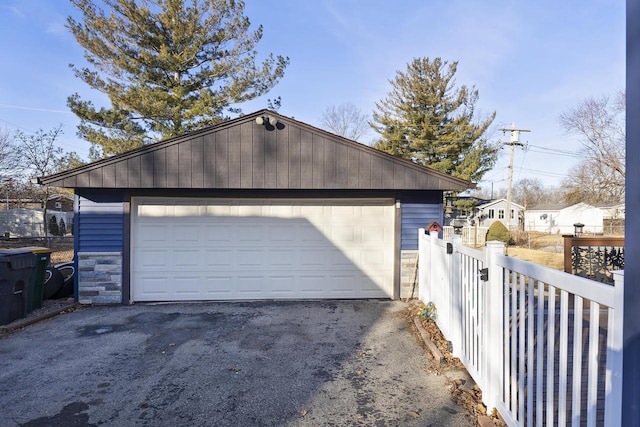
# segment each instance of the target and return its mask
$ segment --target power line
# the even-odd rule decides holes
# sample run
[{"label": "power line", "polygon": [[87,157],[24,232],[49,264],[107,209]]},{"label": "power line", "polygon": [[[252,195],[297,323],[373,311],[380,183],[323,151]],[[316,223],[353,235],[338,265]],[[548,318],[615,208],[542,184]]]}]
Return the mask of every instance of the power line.
[{"label": "power line", "polygon": [[51,109],[41,108],[38,107],[22,106],[10,104],[0,104],[0,108],[15,109],[35,111],[46,112],[56,113],[73,114],[71,111]]},{"label": "power line", "polygon": [[580,153],[573,151],[562,150],[558,149],[554,149],[540,146],[529,144],[528,143],[527,147],[532,147],[543,151],[531,150],[532,152],[547,153],[553,153],[557,155],[572,157],[578,158],[582,157]]}]

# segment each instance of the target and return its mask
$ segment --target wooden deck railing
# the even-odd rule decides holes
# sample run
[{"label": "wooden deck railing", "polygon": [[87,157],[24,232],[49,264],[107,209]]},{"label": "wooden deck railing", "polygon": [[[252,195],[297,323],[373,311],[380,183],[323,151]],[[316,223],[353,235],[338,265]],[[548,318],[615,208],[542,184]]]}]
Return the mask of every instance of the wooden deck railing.
[{"label": "wooden deck railing", "polygon": [[584,237],[564,236],[564,272],[591,279],[600,282],[612,284],[614,280],[611,271],[624,270],[624,237]]}]

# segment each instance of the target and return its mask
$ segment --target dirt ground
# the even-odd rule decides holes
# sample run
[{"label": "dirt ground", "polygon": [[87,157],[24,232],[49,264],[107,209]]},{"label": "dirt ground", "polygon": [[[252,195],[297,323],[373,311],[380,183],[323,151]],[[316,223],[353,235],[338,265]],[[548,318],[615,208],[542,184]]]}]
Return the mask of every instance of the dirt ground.
[{"label": "dirt ground", "polygon": [[431,319],[422,315],[426,306],[421,301],[414,301],[411,306],[407,309],[406,313],[408,320],[415,318],[419,320],[430,336],[431,340],[442,354],[445,360],[441,363],[433,362],[430,367],[431,372],[435,372],[448,378],[451,392],[452,399],[459,405],[464,408],[475,417],[485,415],[489,416],[495,425],[502,427],[506,425],[495,409],[492,414],[487,414],[487,408],[482,402],[482,393],[477,385],[467,383],[470,379],[464,380],[458,373],[462,371],[466,372],[466,369],[460,360],[449,352],[450,344],[444,337],[435,322]]},{"label": "dirt ground", "polygon": [[70,250],[60,251],[56,251],[51,254],[51,263],[55,264],[72,261],[74,257],[74,251],[75,250],[71,249]]}]

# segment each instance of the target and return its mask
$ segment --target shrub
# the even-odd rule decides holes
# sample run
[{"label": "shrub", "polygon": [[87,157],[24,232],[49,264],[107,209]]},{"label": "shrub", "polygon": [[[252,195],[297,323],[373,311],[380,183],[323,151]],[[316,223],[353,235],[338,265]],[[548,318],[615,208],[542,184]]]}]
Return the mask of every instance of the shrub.
[{"label": "shrub", "polygon": [[499,221],[494,221],[490,226],[487,232],[486,239],[487,242],[492,241],[500,241],[506,244],[510,243],[509,242],[509,231],[503,223]]},{"label": "shrub", "polygon": [[52,215],[49,219],[48,228],[50,237],[51,236],[58,236],[60,232],[56,216]]}]

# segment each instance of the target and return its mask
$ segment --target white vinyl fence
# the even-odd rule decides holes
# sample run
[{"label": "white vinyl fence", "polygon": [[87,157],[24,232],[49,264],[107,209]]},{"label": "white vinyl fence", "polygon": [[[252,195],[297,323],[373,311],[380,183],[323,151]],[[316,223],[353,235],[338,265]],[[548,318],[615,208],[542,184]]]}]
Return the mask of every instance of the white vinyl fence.
[{"label": "white vinyl fence", "polygon": [[473,249],[462,244],[460,237],[455,236],[449,241],[442,240],[419,229],[419,296],[425,304],[432,302],[438,311],[436,321],[443,334],[452,344],[454,356],[459,357],[482,391],[483,401],[489,410],[496,408],[509,426],[620,425],[622,364],[623,272],[615,272],[615,286],[607,285],[504,255],[504,243],[489,241],[484,249]]},{"label": "white vinyl fence", "polygon": [[[461,229],[461,233],[462,243],[466,245],[473,246],[477,246],[485,244],[488,227],[472,226],[466,226]],[[454,234],[454,227],[450,226],[443,226],[443,240],[450,240]]]}]

